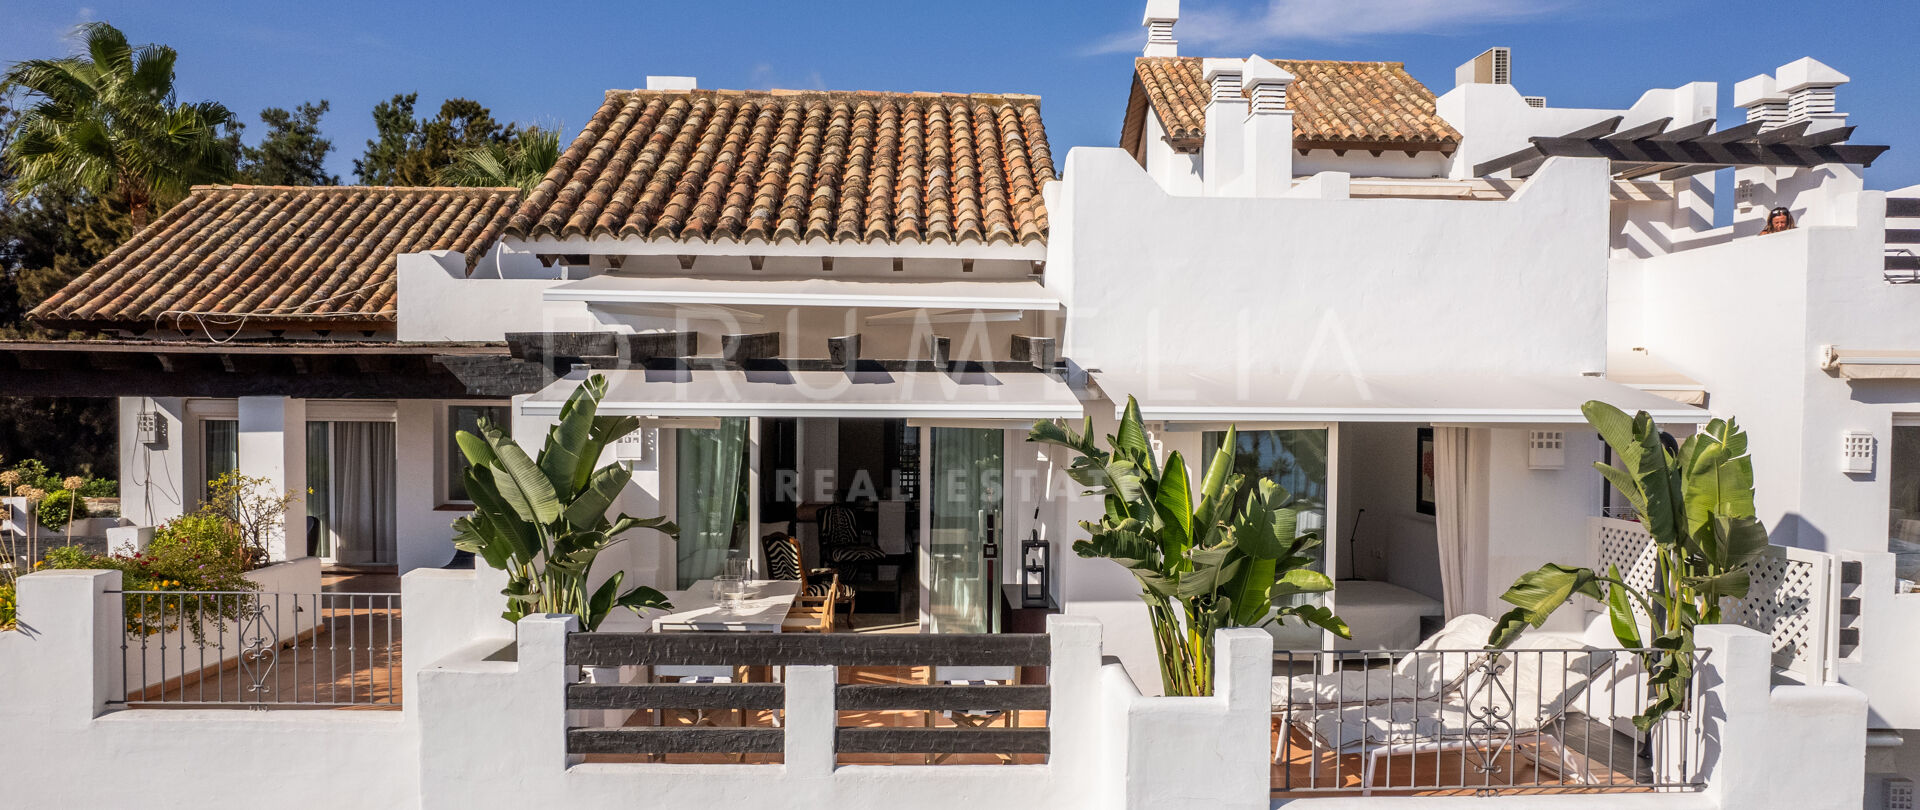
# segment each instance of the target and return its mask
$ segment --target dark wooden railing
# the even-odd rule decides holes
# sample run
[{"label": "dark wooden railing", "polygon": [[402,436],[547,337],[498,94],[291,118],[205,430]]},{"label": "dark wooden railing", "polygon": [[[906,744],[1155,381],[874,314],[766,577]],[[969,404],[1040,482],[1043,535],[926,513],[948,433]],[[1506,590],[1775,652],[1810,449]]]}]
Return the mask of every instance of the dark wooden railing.
[{"label": "dark wooden railing", "polygon": [[[850,635],[687,633],[573,633],[568,640],[566,660],[570,665],[603,667],[678,666],[779,667],[796,666],[869,667],[1047,667],[1051,658],[1050,638],[1042,634],[951,635]],[[785,733],[781,727],[660,726],[570,727],[567,748],[573,754],[718,754],[784,753]],[[570,684],[566,708],[577,710],[783,711],[788,703],[786,683],[657,684]],[[981,712],[1046,711],[1050,706],[1050,687],[1042,685],[838,684],[833,691],[834,711]],[[1049,729],[955,726],[921,727],[839,726],[834,735],[837,752],[868,754],[1048,754]]]}]

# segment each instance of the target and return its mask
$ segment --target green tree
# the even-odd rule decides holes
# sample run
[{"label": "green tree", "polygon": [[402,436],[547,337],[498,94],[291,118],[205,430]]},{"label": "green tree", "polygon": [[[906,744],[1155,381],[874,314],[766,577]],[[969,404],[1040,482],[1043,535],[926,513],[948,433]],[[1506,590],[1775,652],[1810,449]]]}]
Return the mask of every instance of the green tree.
[{"label": "green tree", "polygon": [[455,98],[444,101],[437,115],[429,119],[414,117],[418,93],[396,94],[372,110],[377,136],[368,141],[363,156],[355,161],[355,172],[361,183],[370,185],[423,186],[438,183],[442,170],[456,162],[460,154],[468,150],[492,146],[510,147],[518,137],[519,127],[499,124],[485,106],[469,99]]},{"label": "green tree", "polygon": [[181,197],[193,184],[222,181],[231,175],[234,157],[220,136],[220,128],[233,116],[218,102],[179,102],[174,87],[177,52],[163,45],[131,45],[121,31],[102,21],[79,26],[85,52],[68,58],[18,61],[0,77],[0,86],[24,88],[35,100],[19,117],[4,156],[18,175],[9,192],[17,197],[52,186],[70,186],[99,198],[117,200],[127,208],[134,229],[146,226],[154,214]]},{"label": "green tree", "polygon": [[538,185],[558,160],[560,152],[559,133],[531,126],[524,131],[510,144],[489,143],[479,147],[464,150],[457,154],[454,162],[440,171],[439,182],[444,185],[470,187],[516,187],[528,193]]},{"label": "green tree", "polygon": [[249,146],[240,142],[239,136],[243,128],[235,125],[232,137],[238,161],[236,180],[259,185],[300,186],[338,185],[339,178],[326,172],[324,161],[333,148],[331,141],[320,136],[320,120],[330,109],[329,101],[322,100],[315,104],[302,103],[290,112],[281,108],[266,108],[260,112],[260,119],[268,128],[257,146]]}]

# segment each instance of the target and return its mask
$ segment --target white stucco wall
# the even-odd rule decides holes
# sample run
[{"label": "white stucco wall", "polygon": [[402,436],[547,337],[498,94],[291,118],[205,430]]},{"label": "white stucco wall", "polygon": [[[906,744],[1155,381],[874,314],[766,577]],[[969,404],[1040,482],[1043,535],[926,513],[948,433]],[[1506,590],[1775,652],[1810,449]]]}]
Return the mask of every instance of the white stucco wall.
[{"label": "white stucco wall", "polygon": [[[1065,234],[1049,266],[1067,265],[1074,306],[1062,352],[1084,367],[1109,371],[1290,372],[1313,360],[1323,372],[1349,371],[1346,351],[1359,372],[1374,374],[1451,372],[1577,374],[1603,368],[1605,319],[1606,165],[1603,161],[1556,159],[1509,201],[1194,198],[1169,196],[1119,150],[1076,148],[1070,153],[1054,229]],[[1329,335],[1319,358],[1306,352],[1324,330]]]}]

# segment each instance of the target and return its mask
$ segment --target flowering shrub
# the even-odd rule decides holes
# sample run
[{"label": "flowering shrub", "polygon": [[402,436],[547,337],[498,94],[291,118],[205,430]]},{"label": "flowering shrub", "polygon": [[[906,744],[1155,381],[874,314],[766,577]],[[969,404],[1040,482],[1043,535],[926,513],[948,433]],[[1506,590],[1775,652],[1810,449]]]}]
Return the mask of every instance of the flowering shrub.
[{"label": "flowering shrub", "polygon": [[16,622],[17,600],[15,583],[10,582],[0,583],[0,631],[12,629]]},{"label": "flowering shrub", "polygon": [[238,528],[220,516],[202,513],[181,516],[156,529],[153,539],[144,552],[108,555],[92,554],[77,546],[58,546],[47,555],[46,566],[57,569],[97,569],[121,571],[123,591],[181,592],[178,596],[150,595],[126,600],[128,630],[146,635],[178,627],[188,615],[198,620],[185,622],[199,640],[206,620],[238,620],[254,600],[244,595],[212,595],[192,592],[251,592],[260,587],[243,575],[251,568],[249,551],[241,540]]},{"label": "flowering shrub", "polygon": [[71,490],[60,489],[48,493],[40,502],[36,516],[42,526],[59,529],[64,529],[70,521],[84,519],[90,515],[85,499]]}]

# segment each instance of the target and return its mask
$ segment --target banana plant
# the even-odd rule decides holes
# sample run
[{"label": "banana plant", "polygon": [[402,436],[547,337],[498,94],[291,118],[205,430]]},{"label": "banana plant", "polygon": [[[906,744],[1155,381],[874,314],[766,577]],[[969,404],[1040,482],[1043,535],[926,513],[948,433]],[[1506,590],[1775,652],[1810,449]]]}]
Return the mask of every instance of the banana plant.
[{"label": "banana plant", "polygon": [[[1633,505],[1656,550],[1656,586],[1649,591],[1633,588],[1613,566],[1604,574],[1588,568],[1550,564],[1522,575],[1500,598],[1516,607],[1502,616],[1488,642],[1489,648],[1506,648],[1529,626],[1537,628],[1577,593],[1607,604],[1612,630],[1624,648],[1636,651],[1649,674],[1649,704],[1633,721],[1644,732],[1671,710],[1684,709],[1692,676],[1695,626],[1721,622],[1723,601],[1747,596],[1752,564],[1766,553],[1769,535],[1755,514],[1753,468],[1745,432],[1732,420],[1715,419],[1669,454],[1650,416],[1644,410],[1632,417],[1605,402],[1589,401],[1581,411],[1618,458],[1621,466],[1595,462],[1596,469]],[[1646,638],[1633,610],[1636,604],[1651,621]]]},{"label": "banana plant", "polygon": [[1078,433],[1059,420],[1036,422],[1027,441],[1064,447],[1076,454],[1065,471],[1071,479],[1104,498],[1104,516],[1079,523],[1089,536],[1072,544],[1080,557],[1110,559],[1128,569],[1140,582],[1154,632],[1164,690],[1170,696],[1211,696],[1214,670],[1214,630],[1226,627],[1260,626],[1290,615],[1350,639],[1350,629],[1327,608],[1314,605],[1274,606],[1275,598],[1332,590],[1333,580],[1310,567],[1316,560],[1308,553],[1322,542],[1315,532],[1297,532],[1299,505],[1288,491],[1269,479],[1231,473],[1235,435],[1231,428],[1205,472],[1196,497],[1186,463],[1178,451],[1169,455],[1163,467],[1157,460],[1141,421],[1137,402],[1130,396],[1117,430],[1104,450],[1096,444],[1090,417]]},{"label": "banana plant", "polygon": [[634,529],[649,528],[676,537],[678,528],[665,518],[607,517],[610,506],[632,477],[621,464],[594,467],[606,447],[639,427],[636,418],[597,416],[597,408],[608,387],[604,375],[592,375],[567,400],[535,461],[501,427],[483,419],[478,434],[460,430],[455,439],[470,465],[463,476],[475,511],[455,521],[455,547],[475,553],[492,567],[508,571],[506,620],[515,621],[530,613],[576,614],[585,630],[592,631],[617,607],[636,611],[672,606],[661,592],[645,585],[622,589],[624,572],[617,572],[590,593],[586,585],[597,555]]}]

